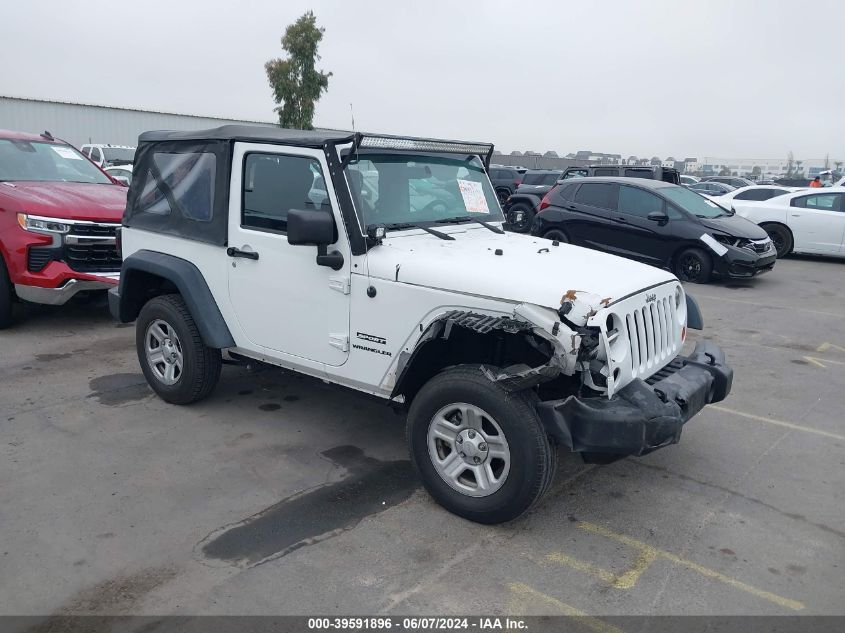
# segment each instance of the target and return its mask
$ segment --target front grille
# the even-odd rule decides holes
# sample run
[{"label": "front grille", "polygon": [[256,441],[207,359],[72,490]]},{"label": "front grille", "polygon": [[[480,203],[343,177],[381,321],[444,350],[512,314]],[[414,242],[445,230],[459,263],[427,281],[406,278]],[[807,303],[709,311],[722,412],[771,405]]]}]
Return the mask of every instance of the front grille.
[{"label": "front grille", "polygon": [[116,232],[120,225],[114,224],[81,223],[72,225],[71,232],[65,236],[65,260],[69,267],[75,271],[96,273],[105,272],[116,272],[120,270],[122,261],[117,249],[115,241]]},{"label": "front grille", "polygon": [[770,239],[766,238],[761,240],[750,240],[750,247],[755,253],[762,254],[767,252],[774,247],[772,247],[772,243]]},{"label": "front grille", "polygon": [[633,378],[649,373],[653,367],[662,365],[667,358],[672,358],[677,354],[679,345],[674,333],[677,318],[675,302],[673,296],[667,296],[648,303],[644,306],[636,309],[626,315],[624,319],[630,345]]}]

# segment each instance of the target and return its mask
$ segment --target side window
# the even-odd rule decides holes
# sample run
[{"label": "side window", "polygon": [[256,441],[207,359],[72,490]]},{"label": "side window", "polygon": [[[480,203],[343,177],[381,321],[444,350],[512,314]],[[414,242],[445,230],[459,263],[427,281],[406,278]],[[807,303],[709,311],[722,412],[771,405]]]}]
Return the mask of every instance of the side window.
[{"label": "side window", "polygon": [[649,213],[656,211],[659,212],[663,210],[663,200],[659,197],[650,192],[640,189],[624,185],[619,188],[619,199],[618,208],[619,212],[642,217],[647,217]]},{"label": "side window", "polygon": [[624,173],[625,177],[633,177],[649,179],[653,179],[653,174],[652,170],[638,169],[626,169]]},{"label": "side window", "polygon": [[666,209],[669,219],[676,220],[684,219],[684,216],[682,212],[671,204],[667,204]]},{"label": "side window", "polygon": [[606,209],[612,209],[612,202],[611,197],[613,189],[611,185],[603,183],[585,183],[580,186],[575,196],[575,202],[581,204]]},{"label": "side window", "polygon": [[81,153],[82,153],[86,156],[90,157],[90,154],[91,148],[87,146],[82,146],[80,149]]},{"label": "side window", "polygon": [[[241,223],[243,227],[264,230],[285,232],[287,227],[287,216],[290,209],[304,210],[321,208],[317,203],[319,197],[314,194],[322,188],[325,192],[325,181],[318,161],[312,158],[271,154],[251,153],[246,156],[244,163],[242,208]],[[325,203],[327,199],[323,198],[318,202]]]},{"label": "side window", "polygon": [[503,178],[502,173],[502,171],[497,169],[490,169],[489,172],[489,176],[491,180],[495,180]]},{"label": "side window", "polygon": [[744,200],[761,201],[767,199],[772,196],[765,193],[769,190],[755,189],[751,189],[741,192],[733,198],[737,200]]},{"label": "side window", "polygon": [[597,177],[602,176],[618,176],[618,170],[614,168],[596,168],[594,171],[594,175]]},{"label": "side window", "polygon": [[102,159],[102,155],[100,149],[96,147],[92,147],[91,150],[91,159],[95,162],[99,163]]},{"label": "side window", "polygon": [[[799,206],[810,209],[827,210],[837,211],[841,210],[840,204],[841,194],[821,194],[808,196],[793,200],[793,206]],[[795,204],[801,200],[802,204]]]},{"label": "side window", "polygon": [[554,185],[560,177],[560,175],[556,173],[551,173],[543,175],[542,185]]},{"label": "side window", "polygon": [[150,213],[165,215],[174,211],[168,197],[168,190],[177,205],[182,218],[195,221],[208,222],[212,220],[213,213],[216,170],[216,157],[213,153],[199,152],[155,152],[152,157],[152,165],[156,168],[147,170],[138,203],[139,210]]},{"label": "side window", "polygon": [[565,173],[564,179],[578,178],[583,177],[587,177],[589,172],[585,169],[573,169],[575,170],[570,170]]},{"label": "side window", "polygon": [[567,201],[571,200],[574,192],[578,185],[570,184],[564,186],[560,186],[555,189],[556,195],[560,201]]}]

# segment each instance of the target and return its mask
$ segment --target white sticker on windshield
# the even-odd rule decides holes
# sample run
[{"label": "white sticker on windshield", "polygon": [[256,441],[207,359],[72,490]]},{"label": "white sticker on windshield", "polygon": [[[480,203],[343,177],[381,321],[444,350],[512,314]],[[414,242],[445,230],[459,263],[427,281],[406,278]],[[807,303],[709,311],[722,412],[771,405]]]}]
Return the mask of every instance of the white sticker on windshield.
[{"label": "white sticker on windshield", "polygon": [[458,179],[458,184],[467,212],[471,213],[488,214],[490,213],[481,183],[473,181]]},{"label": "white sticker on windshield", "polygon": [[710,235],[705,233],[699,239],[712,249],[717,255],[722,256],[728,252],[728,249],[717,241]]},{"label": "white sticker on windshield", "polygon": [[64,158],[72,159],[77,160],[82,160],[82,157],[70,148],[68,147],[52,145],[52,149],[58,154]]}]

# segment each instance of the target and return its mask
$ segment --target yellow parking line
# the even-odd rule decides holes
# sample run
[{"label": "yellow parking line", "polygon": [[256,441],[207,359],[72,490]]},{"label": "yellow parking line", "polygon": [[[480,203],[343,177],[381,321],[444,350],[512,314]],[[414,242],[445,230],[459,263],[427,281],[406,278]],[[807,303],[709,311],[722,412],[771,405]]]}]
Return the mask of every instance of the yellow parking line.
[{"label": "yellow parking line", "polygon": [[815,350],[818,352],[825,352],[831,349],[834,349],[841,352],[845,353],[845,347],[840,346],[829,342],[824,342]]},{"label": "yellow parking line", "polygon": [[613,584],[617,578],[616,574],[608,570],[601,568],[590,563],[573,558],[562,552],[554,552],[546,557],[550,561],[566,565],[576,570],[595,576],[609,584]]},{"label": "yellow parking line", "polygon": [[660,557],[697,572],[707,577],[715,579],[737,589],[741,590],[789,609],[796,610],[804,610],[804,604],[752,586],[726,575],[670,553],[653,547],[624,534],[620,534],[597,524],[583,522],[578,525],[581,528],[640,550],[656,557]]},{"label": "yellow parking line", "polygon": [[797,430],[835,439],[845,441],[845,436],[831,432],[813,428],[767,417],[743,412],[732,409],[719,405],[710,404],[708,408],[738,416],[787,428]]},{"label": "yellow parking line", "polygon": [[557,610],[560,614],[573,617],[577,619],[586,626],[597,633],[622,633],[622,630],[559,600],[543,593],[524,583],[510,583],[509,588],[514,597],[520,598],[521,600],[511,600],[507,614],[519,616],[529,615],[523,607],[525,598],[536,600]]}]

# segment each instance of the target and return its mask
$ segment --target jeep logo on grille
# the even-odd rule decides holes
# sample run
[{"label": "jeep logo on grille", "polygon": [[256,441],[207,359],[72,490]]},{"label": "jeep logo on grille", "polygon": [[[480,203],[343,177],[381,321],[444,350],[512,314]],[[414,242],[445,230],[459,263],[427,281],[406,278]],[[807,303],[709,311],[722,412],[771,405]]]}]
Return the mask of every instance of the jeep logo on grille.
[{"label": "jeep logo on grille", "polygon": [[646,295],[646,302],[652,302],[656,300],[656,294],[653,293],[651,294]]}]

